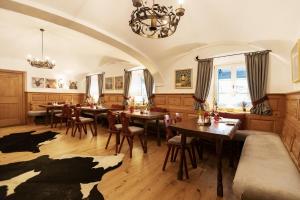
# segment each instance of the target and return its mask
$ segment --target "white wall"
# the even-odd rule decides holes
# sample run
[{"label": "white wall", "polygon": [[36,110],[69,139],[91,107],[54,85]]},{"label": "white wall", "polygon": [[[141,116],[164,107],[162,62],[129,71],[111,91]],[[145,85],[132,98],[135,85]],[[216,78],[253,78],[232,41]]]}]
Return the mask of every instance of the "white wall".
[{"label": "white wall", "polygon": [[[228,44],[224,45],[215,45],[209,46],[188,52],[177,59],[170,62],[166,61],[161,68],[161,73],[165,79],[165,83],[156,88],[157,93],[193,93],[195,90],[197,67],[197,62],[195,61],[195,57],[198,56],[201,58],[206,58],[218,55],[235,53],[237,52],[256,51],[261,49],[256,46],[241,44]],[[284,93],[289,92],[296,91],[300,89],[300,84],[293,84],[291,78],[291,70],[290,59],[289,54],[292,43],[288,43],[284,45],[266,45],[262,48],[267,49],[272,49],[272,53],[270,55],[270,62],[267,92],[270,93]],[[186,68],[193,68],[193,89],[175,89],[174,78],[175,80],[175,69],[183,69]],[[239,56],[235,57],[229,57],[225,59],[216,59],[214,64],[225,64],[244,62],[244,56]]]}]

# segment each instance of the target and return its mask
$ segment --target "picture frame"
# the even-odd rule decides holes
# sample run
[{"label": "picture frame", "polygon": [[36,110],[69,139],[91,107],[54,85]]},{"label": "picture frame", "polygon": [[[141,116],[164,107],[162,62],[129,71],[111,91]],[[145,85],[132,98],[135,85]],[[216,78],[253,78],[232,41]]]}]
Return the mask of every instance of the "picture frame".
[{"label": "picture frame", "polygon": [[55,79],[50,79],[46,78],[45,87],[47,88],[56,89],[58,87],[57,80]]},{"label": "picture frame", "polygon": [[291,54],[291,64],[292,70],[291,68],[292,72],[292,81],[295,83],[300,82],[300,42],[299,40],[293,48]]},{"label": "picture frame", "polygon": [[179,69],[175,70],[175,88],[178,89],[191,89],[192,87],[192,76],[193,76],[192,72],[192,68],[188,68],[186,69]]},{"label": "picture frame", "polygon": [[123,90],[124,88],[124,77],[122,76],[116,76],[115,78],[114,76],[114,81],[115,89],[118,90]]},{"label": "picture frame", "polygon": [[32,88],[45,88],[45,78],[37,77],[32,77]]},{"label": "picture frame", "polygon": [[78,81],[69,80],[69,83],[68,88],[71,89],[77,90],[78,88]]},{"label": "picture frame", "polygon": [[114,77],[106,77],[105,80],[105,90],[113,90],[114,88]]}]

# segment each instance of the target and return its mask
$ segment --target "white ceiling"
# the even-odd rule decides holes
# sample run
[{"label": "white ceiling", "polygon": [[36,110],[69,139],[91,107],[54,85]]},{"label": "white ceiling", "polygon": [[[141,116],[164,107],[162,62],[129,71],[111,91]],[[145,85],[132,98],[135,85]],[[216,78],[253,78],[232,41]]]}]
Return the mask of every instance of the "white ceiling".
[{"label": "white ceiling", "polygon": [[[67,16],[81,22],[95,27],[103,33],[114,38],[122,43],[148,57],[157,67],[166,58],[177,56],[192,50],[201,48],[215,44],[219,44],[231,42],[238,42],[258,45],[263,44],[267,44],[271,47],[279,41],[286,41],[290,43],[299,38],[300,32],[300,0],[185,0],[184,6],[186,10],[186,14],[181,20],[176,33],[171,37],[157,40],[144,38],[137,35],[132,32],[128,24],[133,7],[131,0],[29,0],[17,0],[16,2],[23,3],[56,14]],[[54,43],[49,43],[47,47],[50,51],[59,45],[60,49],[66,54],[68,52],[78,56],[95,57],[100,56],[110,56],[138,63],[137,59],[135,60],[121,49],[123,52],[117,50],[110,45],[106,45],[102,42],[97,42],[93,39],[88,39],[81,34],[72,32],[57,26],[51,25],[48,22],[49,27],[48,40],[57,41]],[[39,37],[38,33],[32,32],[38,28],[40,24],[34,20],[28,23],[15,17],[10,14],[9,19],[9,25],[4,22],[0,22],[1,26],[14,26],[26,33],[23,37],[32,39],[23,41],[24,46],[29,45],[26,51],[30,51],[33,47],[28,44],[33,42],[32,37],[35,39]],[[176,0],[156,0],[156,2],[168,5],[176,5]],[[17,33],[10,35],[8,32],[6,37],[13,37],[18,38]],[[0,14],[4,15],[1,10]]]}]

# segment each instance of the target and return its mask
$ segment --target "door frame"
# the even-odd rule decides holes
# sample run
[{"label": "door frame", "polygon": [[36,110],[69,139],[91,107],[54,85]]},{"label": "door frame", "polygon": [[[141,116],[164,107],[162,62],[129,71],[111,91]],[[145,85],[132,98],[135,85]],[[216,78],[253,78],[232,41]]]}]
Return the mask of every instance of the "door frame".
[{"label": "door frame", "polygon": [[25,99],[26,101],[25,94],[26,81],[26,77],[27,73],[24,71],[12,70],[8,69],[4,69],[0,68],[0,72],[8,73],[21,74],[22,76],[22,91],[21,96],[22,94],[21,99],[22,99],[21,102],[21,114],[20,118],[21,120],[21,124],[18,125],[24,125],[26,122],[26,104]]}]

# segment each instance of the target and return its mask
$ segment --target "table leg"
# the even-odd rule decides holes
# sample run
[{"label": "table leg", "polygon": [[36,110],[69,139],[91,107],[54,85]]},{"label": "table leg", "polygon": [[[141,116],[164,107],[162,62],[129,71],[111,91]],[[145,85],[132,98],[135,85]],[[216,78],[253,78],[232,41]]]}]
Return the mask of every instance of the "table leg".
[{"label": "table leg", "polygon": [[97,121],[98,117],[97,119],[97,115],[98,114],[94,113],[94,136],[97,136]]},{"label": "table leg", "polygon": [[160,146],[161,146],[161,139],[160,132],[159,121],[157,118],[156,122],[157,132],[157,145]]},{"label": "table leg", "polygon": [[183,157],[185,157],[185,153],[186,139],[186,135],[183,133],[181,133],[181,153],[179,165],[179,168],[177,176],[178,181],[179,180],[183,180],[183,163],[185,158]]},{"label": "table leg", "polygon": [[51,109],[51,128],[53,128],[53,124],[54,116],[54,109]]},{"label": "table leg", "polygon": [[145,120],[144,125],[144,153],[147,153],[147,141],[148,127],[148,122],[149,121]]},{"label": "table leg", "polygon": [[222,197],[223,197],[223,191],[222,174],[222,157],[223,145],[223,141],[224,140],[220,139],[216,141],[216,145],[217,159],[217,196]]},{"label": "table leg", "polygon": [[116,150],[115,155],[119,154],[118,153],[118,150],[120,142],[120,131],[117,131],[116,134],[116,147],[115,152]]}]

